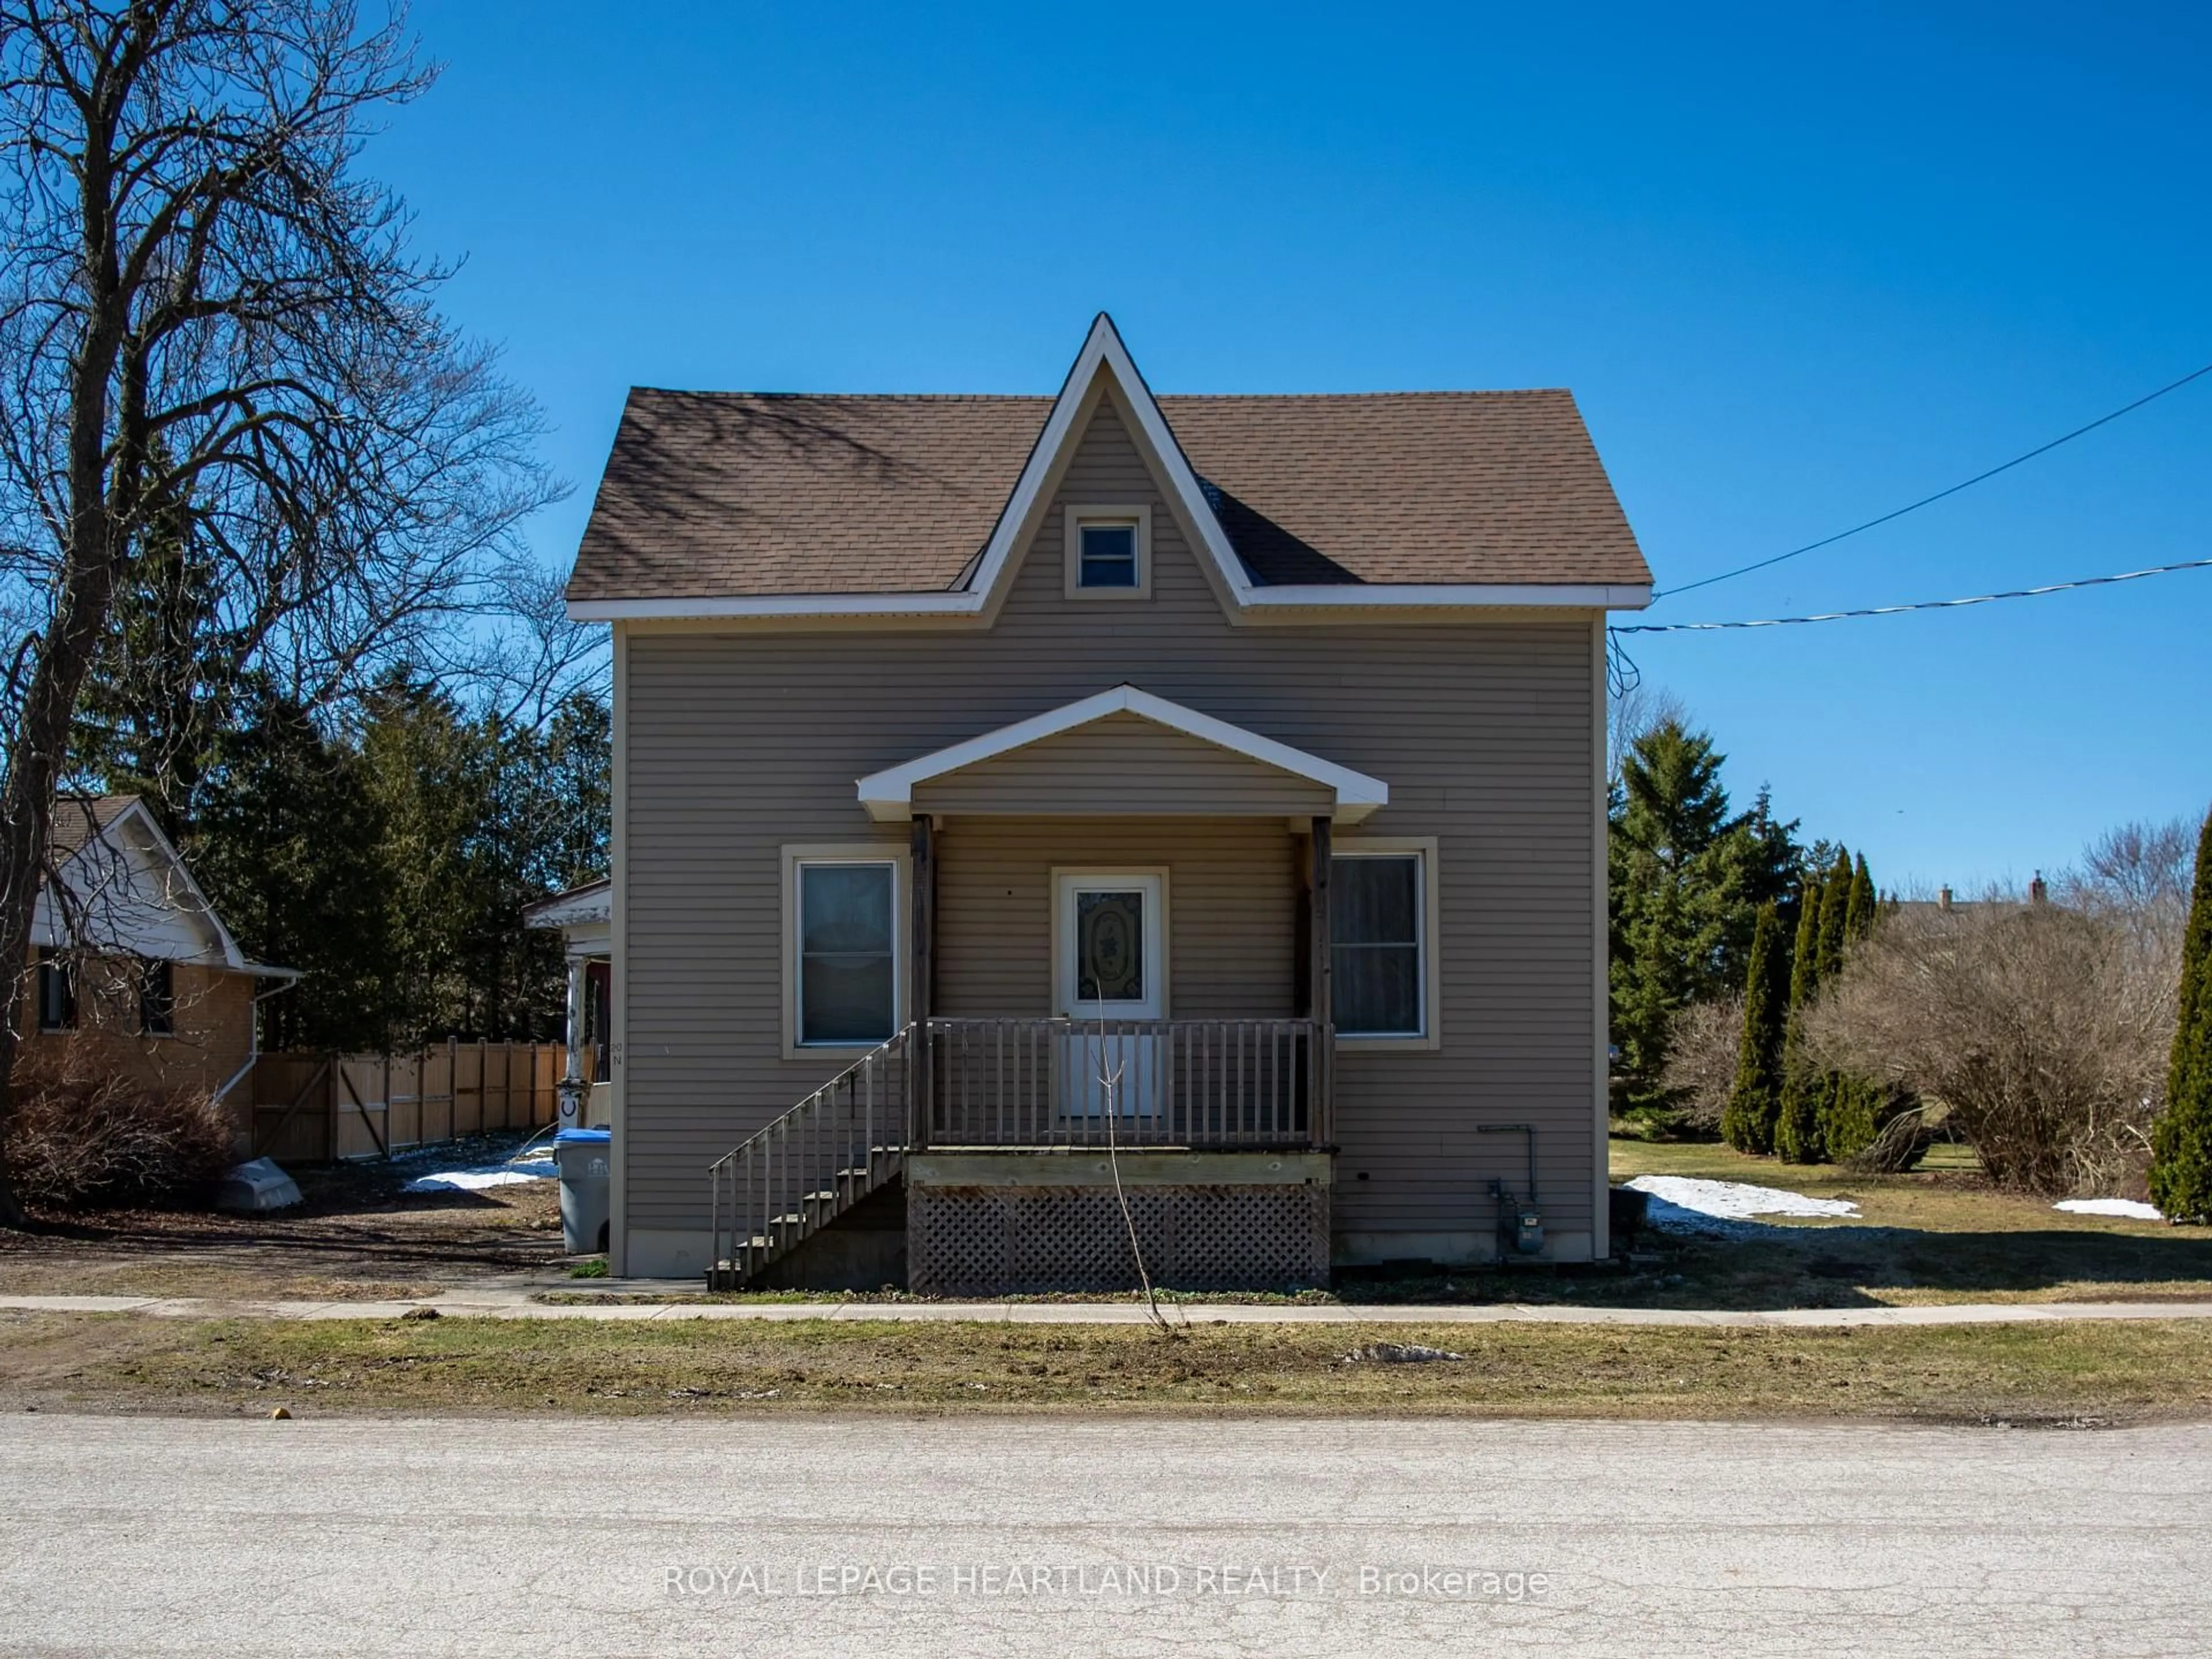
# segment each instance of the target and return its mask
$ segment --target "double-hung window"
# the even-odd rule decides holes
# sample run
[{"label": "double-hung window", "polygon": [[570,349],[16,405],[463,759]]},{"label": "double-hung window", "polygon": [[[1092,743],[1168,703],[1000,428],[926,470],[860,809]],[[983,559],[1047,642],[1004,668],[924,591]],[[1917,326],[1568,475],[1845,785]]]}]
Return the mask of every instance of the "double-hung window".
[{"label": "double-hung window", "polygon": [[63,1031],[75,1029],[77,1023],[77,1008],[73,975],[68,961],[52,950],[40,950],[38,963],[38,1025],[42,1031]]},{"label": "double-hung window", "polygon": [[898,1028],[900,996],[898,902],[900,860],[794,851],[788,855],[787,905],[791,955],[792,1042],[797,1048],[874,1045],[890,1038]]},{"label": "double-hung window", "polygon": [[1067,507],[1066,592],[1070,598],[1146,598],[1151,591],[1150,509],[1146,506],[1124,507]]},{"label": "double-hung window", "polygon": [[173,1036],[175,1029],[175,1005],[173,963],[167,959],[144,959],[138,963],[139,1030],[142,1035],[164,1036]]},{"label": "double-hung window", "polygon": [[1333,1018],[1335,1030],[1342,1037],[1420,1041],[1433,1040],[1432,851],[1425,845],[1347,848],[1332,858],[1330,872]]}]

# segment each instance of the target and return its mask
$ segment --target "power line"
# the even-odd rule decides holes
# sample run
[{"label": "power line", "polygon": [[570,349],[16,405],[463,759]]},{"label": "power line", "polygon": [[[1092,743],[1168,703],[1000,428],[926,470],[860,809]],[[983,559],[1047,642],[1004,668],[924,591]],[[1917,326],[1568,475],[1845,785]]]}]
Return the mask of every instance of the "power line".
[{"label": "power line", "polygon": [[1628,624],[1610,629],[1613,634],[1650,634],[1693,631],[1738,630],[1797,625],[1966,607],[2122,583],[2179,572],[2212,568],[2212,559],[2203,559],[2016,590],[1967,597],[1787,617],[1667,624]]},{"label": "power line", "polygon": [[1734,569],[1655,593],[1654,599],[1689,592],[1772,566],[1834,544],[1899,518],[1984,482],[2118,419],[2211,373],[2212,364],[2209,364],[2088,423],[1964,481],[1852,527],[1792,550]]}]

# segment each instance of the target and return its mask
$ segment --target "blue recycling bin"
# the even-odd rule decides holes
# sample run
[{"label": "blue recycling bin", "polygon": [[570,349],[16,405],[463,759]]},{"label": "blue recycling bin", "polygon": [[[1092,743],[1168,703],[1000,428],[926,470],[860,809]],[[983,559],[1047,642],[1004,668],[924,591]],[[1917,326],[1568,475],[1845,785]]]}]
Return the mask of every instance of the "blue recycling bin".
[{"label": "blue recycling bin", "polygon": [[574,1255],[606,1251],[609,1246],[611,1130],[568,1128],[558,1131],[555,1138],[555,1153],[559,1170],[561,1210],[566,1253]]}]

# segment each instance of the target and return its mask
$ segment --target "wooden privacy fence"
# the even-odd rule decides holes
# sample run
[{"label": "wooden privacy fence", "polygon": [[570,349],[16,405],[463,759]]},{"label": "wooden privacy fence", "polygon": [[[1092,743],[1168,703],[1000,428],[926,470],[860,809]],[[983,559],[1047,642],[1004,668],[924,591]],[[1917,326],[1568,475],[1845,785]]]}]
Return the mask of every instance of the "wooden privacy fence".
[{"label": "wooden privacy fence", "polygon": [[259,1055],[252,1075],[253,1153],[285,1162],[315,1163],[389,1156],[397,1150],[489,1130],[539,1127],[557,1120],[559,1082],[566,1068],[566,1049],[561,1043],[451,1042],[412,1053],[374,1054],[276,1052]]}]

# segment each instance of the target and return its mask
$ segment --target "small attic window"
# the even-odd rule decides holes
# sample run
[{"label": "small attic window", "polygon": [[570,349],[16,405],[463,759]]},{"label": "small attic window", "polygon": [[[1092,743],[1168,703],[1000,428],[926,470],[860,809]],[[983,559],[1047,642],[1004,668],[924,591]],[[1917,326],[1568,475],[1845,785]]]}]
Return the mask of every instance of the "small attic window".
[{"label": "small attic window", "polygon": [[1085,524],[1080,527],[1081,544],[1079,555],[1079,585],[1087,588],[1135,588],[1138,585],[1138,562],[1135,525]]},{"label": "small attic window", "polygon": [[1066,587],[1069,597],[1144,598],[1150,594],[1150,514],[1148,507],[1069,507]]}]

